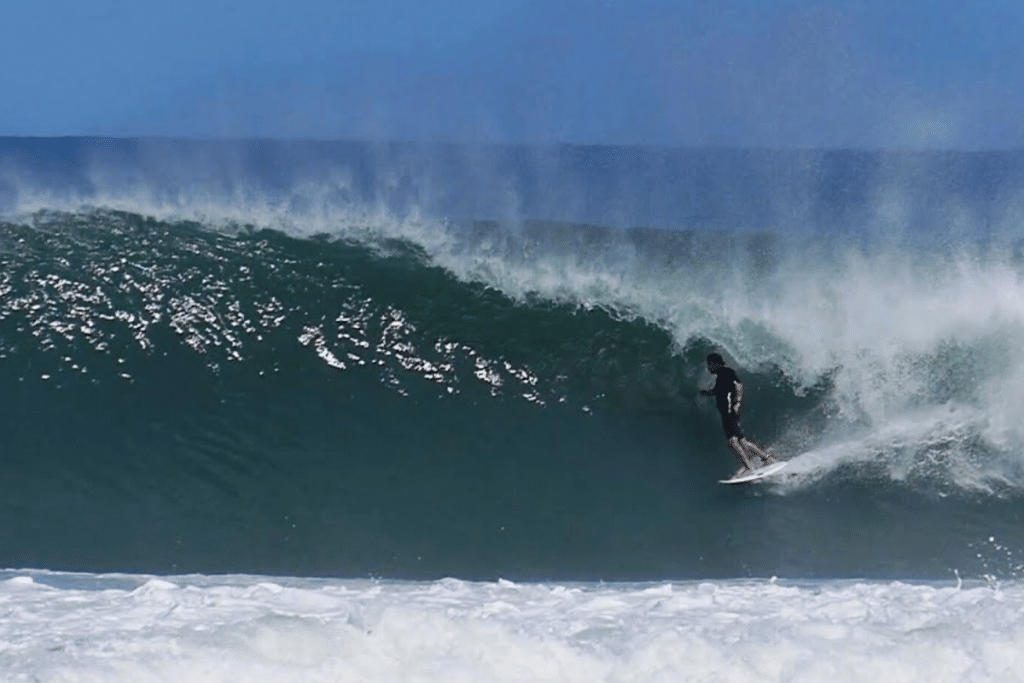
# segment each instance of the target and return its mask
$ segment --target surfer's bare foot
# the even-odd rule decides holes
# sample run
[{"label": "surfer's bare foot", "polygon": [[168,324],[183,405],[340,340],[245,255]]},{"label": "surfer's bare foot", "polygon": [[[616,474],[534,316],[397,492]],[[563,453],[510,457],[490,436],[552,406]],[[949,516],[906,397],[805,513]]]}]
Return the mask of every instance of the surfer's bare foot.
[{"label": "surfer's bare foot", "polygon": [[745,466],[739,468],[732,478],[735,479],[743,477],[752,474],[752,470]]},{"label": "surfer's bare foot", "polygon": [[763,465],[770,465],[779,462],[778,460],[774,455],[771,448],[767,448],[765,451],[765,456],[761,458]]}]

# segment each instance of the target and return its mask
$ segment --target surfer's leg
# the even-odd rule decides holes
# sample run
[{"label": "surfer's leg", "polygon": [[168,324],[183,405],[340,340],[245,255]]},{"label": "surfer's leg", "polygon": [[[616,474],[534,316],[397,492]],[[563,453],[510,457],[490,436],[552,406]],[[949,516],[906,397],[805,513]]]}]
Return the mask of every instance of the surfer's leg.
[{"label": "surfer's leg", "polygon": [[754,468],[745,450],[740,444],[740,439],[737,437],[728,438],[728,443],[737,455],[742,465],[739,471],[733,477],[738,477],[753,471]]},{"label": "surfer's leg", "polygon": [[739,439],[740,445],[745,449],[750,449],[765,465],[777,462],[777,460],[772,453],[770,448],[762,448],[754,443],[745,438]]}]

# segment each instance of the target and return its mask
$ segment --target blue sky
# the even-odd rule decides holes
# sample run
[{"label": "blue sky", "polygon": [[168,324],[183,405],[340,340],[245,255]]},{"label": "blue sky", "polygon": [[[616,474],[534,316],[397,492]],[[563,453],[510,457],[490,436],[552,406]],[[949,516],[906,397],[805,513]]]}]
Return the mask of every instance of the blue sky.
[{"label": "blue sky", "polygon": [[323,138],[445,141],[883,148],[1000,148],[1024,146],[1024,2],[1008,0],[969,3],[934,0],[811,2],[800,0],[309,0],[181,0],[177,2],[33,0],[5,10],[5,38],[0,43],[0,135],[75,135]]}]

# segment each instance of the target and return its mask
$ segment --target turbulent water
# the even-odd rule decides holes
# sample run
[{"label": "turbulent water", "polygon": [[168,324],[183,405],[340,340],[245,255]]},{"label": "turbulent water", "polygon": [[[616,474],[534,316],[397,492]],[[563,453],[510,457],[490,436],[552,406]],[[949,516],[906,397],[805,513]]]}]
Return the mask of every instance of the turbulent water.
[{"label": "turbulent water", "polygon": [[[1011,680],[1024,627],[1003,609],[1018,598],[1024,546],[1024,286],[1021,282],[1024,155],[497,147],[83,139],[0,140],[0,424],[4,466],[0,484],[0,566],[11,567],[0,593],[5,605],[7,680],[66,680],[79,665],[97,680],[196,679],[243,671],[255,680],[427,680],[451,667],[478,680],[818,680],[829,672],[879,661],[849,645],[815,661],[803,640],[861,637],[883,642],[917,680]],[[742,488],[716,484],[734,469],[713,404],[697,392],[711,382],[702,359],[720,351],[745,381],[743,430],[790,461],[784,476]],[[978,651],[946,633],[966,621],[1002,639]],[[84,624],[104,609],[123,616],[124,632]],[[313,623],[326,627],[309,651],[291,652]],[[184,645],[194,628],[214,630],[219,644]],[[927,650],[966,664],[931,671]],[[63,624],[21,637],[28,624]],[[185,648],[186,664],[169,660],[172,648]],[[151,640],[127,634],[156,628]]]}]

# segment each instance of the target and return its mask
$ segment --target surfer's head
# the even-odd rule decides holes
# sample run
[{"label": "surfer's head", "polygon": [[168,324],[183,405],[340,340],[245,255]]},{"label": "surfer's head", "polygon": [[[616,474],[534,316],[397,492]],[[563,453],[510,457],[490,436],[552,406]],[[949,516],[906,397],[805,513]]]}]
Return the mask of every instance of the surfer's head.
[{"label": "surfer's head", "polygon": [[706,359],[709,372],[714,373],[725,364],[721,355],[717,353],[712,353],[707,355]]}]

